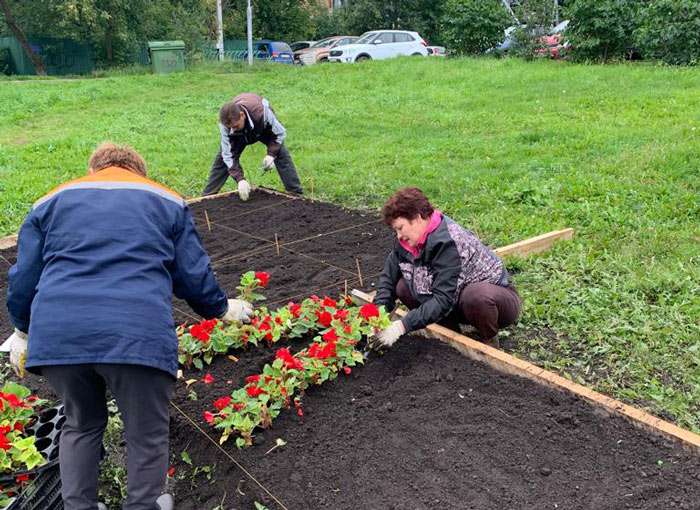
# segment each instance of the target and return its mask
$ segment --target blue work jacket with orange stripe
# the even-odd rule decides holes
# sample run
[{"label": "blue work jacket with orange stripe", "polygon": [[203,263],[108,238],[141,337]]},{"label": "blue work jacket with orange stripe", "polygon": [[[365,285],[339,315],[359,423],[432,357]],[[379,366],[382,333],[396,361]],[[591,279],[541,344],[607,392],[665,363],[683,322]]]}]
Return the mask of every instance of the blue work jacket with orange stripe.
[{"label": "blue work jacket with orange stripe", "polygon": [[114,363],[150,366],[175,375],[177,371],[177,339],[172,308],[172,294],[186,300],[196,313],[206,318],[219,317],[227,311],[227,297],[216,280],[186,204],[178,194],[146,178],[122,168],[110,167],[60,186],[36,202],[19,232],[17,262],[10,270],[7,304],[14,326],[30,335],[26,367],[31,371],[39,373],[42,366],[89,363]]}]

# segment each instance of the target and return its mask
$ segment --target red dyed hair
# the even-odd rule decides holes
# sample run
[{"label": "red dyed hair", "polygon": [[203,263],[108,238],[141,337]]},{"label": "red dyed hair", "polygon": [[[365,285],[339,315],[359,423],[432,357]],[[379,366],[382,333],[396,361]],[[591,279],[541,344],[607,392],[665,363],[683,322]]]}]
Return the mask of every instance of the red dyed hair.
[{"label": "red dyed hair", "polygon": [[394,220],[400,217],[404,218],[408,220],[413,220],[419,216],[424,219],[428,219],[433,214],[434,208],[427,198],[419,188],[411,187],[399,189],[387,201],[383,207],[382,212],[382,219],[386,224],[391,226]]}]

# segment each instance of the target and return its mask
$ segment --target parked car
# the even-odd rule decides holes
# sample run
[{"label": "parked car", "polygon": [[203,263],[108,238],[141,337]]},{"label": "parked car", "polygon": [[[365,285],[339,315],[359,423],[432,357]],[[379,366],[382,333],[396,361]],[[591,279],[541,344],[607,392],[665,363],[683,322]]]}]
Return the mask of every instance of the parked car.
[{"label": "parked car", "polygon": [[297,41],[289,44],[289,45],[293,52],[295,52],[308,48],[316,42],[317,41]]},{"label": "parked car", "polygon": [[316,63],[327,62],[330,50],[338,46],[352,44],[360,38],[353,36],[333,36],[319,41],[308,48],[299,51],[295,51],[294,55],[295,63],[306,65],[312,65]]},{"label": "parked car", "polygon": [[329,53],[329,62],[340,62],[349,63],[372,59],[385,59],[405,55],[428,56],[427,44],[417,32],[396,30],[377,30],[364,33],[355,43],[333,48]]},{"label": "parked car", "polygon": [[[293,53],[290,47],[287,43],[279,41],[263,40],[253,41],[253,57],[257,60],[264,60],[272,62],[288,64],[293,64]],[[245,50],[237,53],[244,60],[248,58],[248,54],[247,50]]]},{"label": "parked car", "polygon": [[439,46],[429,46],[427,47],[428,53],[429,55],[439,57],[446,57],[447,55],[447,51],[445,47]]}]

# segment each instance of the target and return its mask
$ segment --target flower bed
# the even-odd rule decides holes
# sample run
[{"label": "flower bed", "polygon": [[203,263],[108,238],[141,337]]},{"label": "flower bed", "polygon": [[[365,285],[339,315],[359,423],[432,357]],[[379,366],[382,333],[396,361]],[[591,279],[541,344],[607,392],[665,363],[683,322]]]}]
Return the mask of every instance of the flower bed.
[{"label": "flower bed", "polygon": [[45,463],[46,459],[40,454],[36,447],[34,435],[28,432],[28,428],[36,419],[36,411],[45,402],[32,394],[30,390],[23,386],[12,382],[7,382],[0,390],[0,508],[7,508],[24,485],[30,481],[30,471]]}]

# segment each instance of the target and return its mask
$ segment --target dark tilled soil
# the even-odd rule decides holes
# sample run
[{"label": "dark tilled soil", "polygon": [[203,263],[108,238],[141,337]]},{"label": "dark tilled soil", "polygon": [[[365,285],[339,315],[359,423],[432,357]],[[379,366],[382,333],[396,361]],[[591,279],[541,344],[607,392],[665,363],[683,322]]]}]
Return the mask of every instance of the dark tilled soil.
[{"label": "dark tilled soil", "polygon": [[[222,447],[290,509],[517,509],[524,508],[599,509],[700,509],[700,458],[633,427],[625,420],[602,416],[585,402],[526,380],[502,375],[434,341],[408,336],[383,356],[372,355],[366,365],[332,383],[311,389],[304,398],[304,418],[299,418],[294,411],[283,411],[271,430],[257,432],[254,446],[239,452],[231,441]],[[335,207],[256,192],[248,203],[229,196],[190,206],[220,282],[232,294],[242,271],[267,270],[273,276],[265,293],[271,306],[317,293],[335,295],[347,284],[359,288],[355,258],[359,259],[365,289],[371,289],[391,242],[391,232],[372,217]],[[277,504],[192,425],[188,418],[172,409],[171,448],[176,470],[175,490],[179,509],[250,509],[256,500],[276,509]],[[173,402],[217,442],[219,434],[204,422],[202,414],[216,398],[229,393],[273,358],[275,348],[263,347],[234,353],[239,362],[220,357],[202,372],[186,370]],[[186,304],[175,302],[178,323],[194,319]],[[0,334],[12,331],[4,307],[0,311]],[[42,394],[48,391],[39,377],[26,381]],[[353,225],[361,226],[305,241],[296,241]],[[183,450],[191,456],[194,468],[180,461]],[[0,291],[6,292],[6,270],[0,271]],[[200,379],[207,371],[216,378],[207,386]],[[3,250],[0,255],[14,262],[14,250]],[[268,453],[278,437],[288,443]],[[276,232],[282,248],[278,257],[273,237]],[[187,389],[184,380],[199,379]],[[307,340],[298,340],[292,346],[301,347]],[[207,226],[204,209],[209,217],[211,233]]]},{"label": "dark tilled soil", "polygon": [[[304,418],[299,418],[292,409],[282,413],[270,430],[256,434],[254,447],[240,451],[227,442],[223,447],[290,509],[541,509],[635,509],[700,508],[700,458],[637,429],[624,420],[602,416],[581,400],[543,387],[531,381],[500,374],[435,341],[409,335],[383,356],[372,356],[365,365],[329,384],[311,389],[304,398]],[[179,457],[179,447],[188,450],[195,465],[215,466],[213,484],[202,475],[191,478],[192,469],[181,462],[176,464],[178,500],[182,509],[212,509],[223,500],[225,509],[251,509],[255,500],[277,509],[276,504],[207,440],[197,437],[191,424],[178,413],[174,413],[172,426],[173,454]],[[200,400],[187,402],[184,384],[178,390],[176,402],[216,440],[219,434],[206,425],[201,416],[215,398],[240,385],[244,376],[254,373],[272,354],[271,350],[241,354],[241,363],[218,359],[208,370],[217,380],[209,387],[200,382],[192,385]],[[278,437],[288,444],[266,454]]]}]

